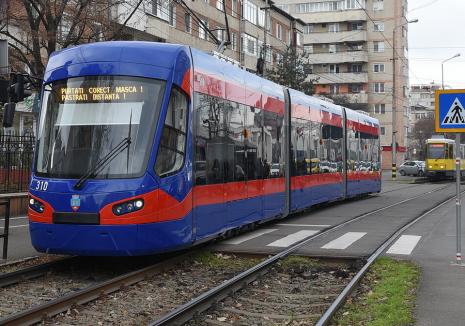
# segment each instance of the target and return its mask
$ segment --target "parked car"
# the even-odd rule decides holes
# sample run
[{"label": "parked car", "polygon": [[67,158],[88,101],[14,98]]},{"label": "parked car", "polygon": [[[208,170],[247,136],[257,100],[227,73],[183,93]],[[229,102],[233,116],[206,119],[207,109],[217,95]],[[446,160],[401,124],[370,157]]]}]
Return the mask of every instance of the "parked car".
[{"label": "parked car", "polygon": [[425,165],[424,161],[405,161],[399,168],[399,174],[403,176],[407,175],[420,176],[424,176],[425,172]]}]

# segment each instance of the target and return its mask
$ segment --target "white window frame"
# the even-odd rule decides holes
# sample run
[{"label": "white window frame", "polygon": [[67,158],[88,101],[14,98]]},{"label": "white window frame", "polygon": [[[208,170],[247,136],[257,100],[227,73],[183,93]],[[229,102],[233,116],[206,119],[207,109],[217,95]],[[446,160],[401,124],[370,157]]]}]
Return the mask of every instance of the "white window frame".
[{"label": "white window frame", "polygon": [[237,0],[232,0],[231,3],[231,15],[232,17],[236,17],[237,15]]},{"label": "white window frame", "polygon": [[336,33],[340,32],[340,24],[338,23],[330,23],[332,24],[328,24],[328,32],[331,33]]},{"label": "white window frame", "polygon": [[283,35],[282,30],[282,26],[278,23],[276,23],[276,37],[281,40],[282,40]]},{"label": "white window frame", "polygon": [[384,45],[384,41],[373,41],[373,51],[376,53],[383,53],[385,49]]},{"label": "white window frame", "polygon": [[386,105],[383,103],[378,103],[373,105],[373,110],[374,114],[385,114],[386,112]]},{"label": "white window frame", "polygon": [[374,63],[373,66],[373,72],[376,73],[384,73],[385,71],[385,64],[383,63]]},{"label": "white window frame", "polygon": [[373,11],[380,11],[384,10],[384,1],[382,0],[374,0],[373,3]]},{"label": "white window frame", "polygon": [[184,16],[184,18],[185,32],[191,34],[192,32],[192,18],[190,14],[186,12]]},{"label": "white window frame", "polygon": [[373,24],[373,31],[376,32],[383,32],[384,30],[384,22],[375,21]]},{"label": "white window frame", "polygon": [[373,85],[373,92],[376,93],[385,93],[385,83],[383,82],[375,82]]},{"label": "white window frame", "polygon": [[[207,32],[200,23],[199,25],[199,38],[204,40],[208,40],[208,36]],[[208,21],[204,19],[201,19],[201,20],[206,26],[206,27],[210,26],[208,24]]]},{"label": "white window frame", "polygon": [[329,44],[328,48],[328,52],[331,53],[337,53],[337,45],[335,44]]},{"label": "white window frame", "polygon": [[216,0],[216,9],[217,9],[223,12],[224,10],[223,1],[221,0]]}]

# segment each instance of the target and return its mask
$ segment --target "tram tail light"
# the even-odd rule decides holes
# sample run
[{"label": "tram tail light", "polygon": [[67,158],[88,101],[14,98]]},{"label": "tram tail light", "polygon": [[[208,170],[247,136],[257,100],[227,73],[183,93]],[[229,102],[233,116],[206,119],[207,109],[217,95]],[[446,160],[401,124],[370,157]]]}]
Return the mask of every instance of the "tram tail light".
[{"label": "tram tail light", "polygon": [[44,211],[44,204],[41,202],[33,198],[30,198],[29,201],[29,207],[36,212],[41,213],[45,212]]},{"label": "tram tail light", "polygon": [[144,206],[144,201],[141,199],[135,199],[130,201],[129,201],[115,205],[113,206],[112,210],[114,214],[119,216],[122,215],[137,211],[143,208]]}]

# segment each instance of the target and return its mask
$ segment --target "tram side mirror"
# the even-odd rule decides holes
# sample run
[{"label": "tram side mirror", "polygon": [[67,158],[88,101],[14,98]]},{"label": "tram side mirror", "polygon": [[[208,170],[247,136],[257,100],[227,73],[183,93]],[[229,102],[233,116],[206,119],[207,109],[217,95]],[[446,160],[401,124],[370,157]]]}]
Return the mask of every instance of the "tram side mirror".
[{"label": "tram side mirror", "polygon": [[3,120],[3,127],[8,128],[13,126],[14,116],[15,112],[15,108],[16,104],[14,103],[8,103],[4,105]]}]

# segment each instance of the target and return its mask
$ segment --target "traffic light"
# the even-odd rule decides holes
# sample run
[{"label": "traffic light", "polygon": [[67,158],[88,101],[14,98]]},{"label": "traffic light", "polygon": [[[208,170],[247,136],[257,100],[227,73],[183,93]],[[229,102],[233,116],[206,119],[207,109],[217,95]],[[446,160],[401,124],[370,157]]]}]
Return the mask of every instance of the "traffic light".
[{"label": "traffic light", "polygon": [[9,81],[7,80],[0,79],[0,103],[4,103],[8,102],[8,93]]},{"label": "traffic light", "polygon": [[10,128],[8,127],[12,127],[14,119],[15,109],[16,104],[14,103],[8,103],[4,105],[3,122],[3,127]]},{"label": "traffic light", "polygon": [[30,96],[31,95],[31,91],[29,90],[25,90],[25,76],[22,74],[11,73],[13,74],[10,74],[10,79],[8,89],[8,93],[10,100],[10,102],[14,102],[15,103],[23,101],[26,96]]}]

